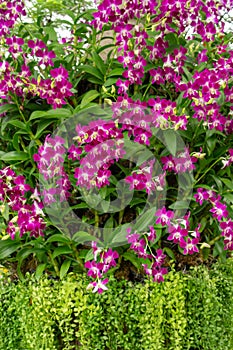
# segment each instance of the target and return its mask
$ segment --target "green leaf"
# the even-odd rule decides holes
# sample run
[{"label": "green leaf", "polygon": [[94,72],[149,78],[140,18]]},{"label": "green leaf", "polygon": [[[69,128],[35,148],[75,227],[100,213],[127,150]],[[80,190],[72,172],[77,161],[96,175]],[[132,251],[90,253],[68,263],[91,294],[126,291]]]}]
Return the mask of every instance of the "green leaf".
[{"label": "green leaf", "polygon": [[225,101],[226,98],[224,93],[222,90],[221,93],[216,102],[217,102],[218,105],[223,105]]},{"label": "green leaf", "polygon": [[82,108],[92,101],[96,99],[100,94],[98,91],[95,90],[91,90],[87,92],[83,97],[81,103],[81,108]]},{"label": "green leaf", "polygon": [[49,125],[54,123],[54,120],[48,119],[50,120],[41,121],[38,126],[37,129],[35,137],[36,139],[40,138],[44,130],[47,129],[47,128]]},{"label": "green leaf", "polygon": [[176,261],[176,260],[175,256],[173,252],[170,248],[166,247],[163,248],[164,253],[168,255],[172,260]]},{"label": "green leaf", "polygon": [[171,130],[164,130],[163,135],[165,140],[165,144],[167,148],[173,156],[175,156],[177,151],[177,137],[175,131]]},{"label": "green leaf", "polygon": [[8,240],[1,240],[0,243],[0,258],[1,260],[6,258],[16,251],[21,245],[21,243],[10,239],[6,239]]},{"label": "green leaf", "polygon": [[15,149],[15,150],[20,152],[19,141],[19,136],[16,132],[13,137],[12,143]]},{"label": "green leaf", "polygon": [[88,79],[88,81],[94,84],[101,85],[103,85],[103,80],[98,79],[92,76],[90,76],[86,79]]},{"label": "green leaf", "polygon": [[224,250],[224,243],[222,238],[220,241],[215,242],[215,245],[213,251],[213,255],[214,257],[219,256],[222,262],[225,262],[226,260],[227,252],[228,251]]},{"label": "green leaf", "polygon": [[15,126],[21,129],[26,130],[26,125],[22,122],[18,120],[11,120],[13,121],[9,121],[8,124]]},{"label": "green leaf", "polygon": [[112,236],[112,231],[116,226],[116,222],[112,216],[110,216],[108,220],[106,222],[104,226],[103,233],[104,244],[107,245],[108,245],[109,241],[111,242]]},{"label": "green leaf", "polygon": [[29,120],[31,120],[43,118],[53,118],[58,119],[65,118],[69,118],[72,114],[70,110],[62,108],[58,108],[60,109],[52,109],[48,111],[36,111],[32,112],[32,113]]},{"label": "green leaf", "polygon": [[81,244],[82,243],[94,241],[96,241],[96,237],[91,235],[86,232],[82,231],[79,231],[77,232],[73,235],[72,240],[76,242]]},{"label": "green leaf", "polygon": [[148,210],[143,214],[138,217],[136,220],[136,222],[134,226],[133,225],[133,229],[137,231],[137,232],[148,231],[148,226],[155,222],[155,215],[154,215],[157,209],[156,208],[152,208]]},{"label": "green leaf", "polygon": [[89,261],[94,259],[93,250],[94,249],[90,249],[87,253],[85,257],[85,262]]},{"label": "green leaf", "polygon": [[117,76],[122,76],[122,74],[124,71],[124,69],[122,68],[116,68],[112,70],[111,70],[109,74],[108,73],[108,77]]},{"label": "green leaf", "polygon": [[129,261],[139,270],[141,268],[141,264],[136,255],[132,252],[126,252],[122,254],[122,255],[124,259]]},{"label": "green leaf", "polygon": [[170,47],[171,46],[174,47],[178,46],[176,47],[180,46],[178,44],[177,35],[176,35],[173,33],[169,33],[167,34],[166,34],[165,38],[168,42]]},{"label": "green leaf", "polygon": [[222,196],[224,197],[224,201],[228,202],[229,204],[229,202],[232,203],[233,203],[233,194],[229,193],[226,193]]},{"label": "green leaf", "polygon": [[215,241],[213,252],[213,256],[215,257],[222,254],[224,251],[224,244],[223,240],[221,240],[216,242]]},{"label": "green leaf", "polygon": [[16,257],[18,261],[22,261],[30,255],[33,254],[43,253],[47,251],[46,250],[45,248],[37,248],[30,246],[25,246],[18,252]]},{"label": "green leaf", "polygon": [[7,153],[6,153],[0,157],[0,160],[5,161],[20,161],[20,160],[24,161],[28,159],[29,159],[29,155],[26,153],[24,152],[12,151]]},{"label": "green leaf", "polygon": [[156,236],[155,240],[152,245],[153,246],[159,241],[161,237],[163,232],[161,227],[158,226],[160,225],[154,225],[154,227],[156,231]]},{"label": "green leaf", "polygon": [[52,41],[57,41],[57,35],[55,29],[52,27],[44,27],[44,30],[45,34],[49,36],[49,40]]},{"label": "green leaf", "polygon": [[35,278],[38,280],[39,280],[43,273],[46,267],[46,263],[42,264],[41,264],[37,266],[35,274]]},{"label": "green leaf", "polygon": [[185,74],[189,81],[191,81],[193,77],[192,75],[186,67],[184,67],[186,66],[182,67]]},{"label": "green leaf", "polygon": [[233,184],[232,180],[230,180],[226,178],[220,178],[221,181],[231,190],[233,190]]},{"label": "green leaf", "polygon": [[207,139],[206,141],[208,153],[209,157],[212,154],[216,146],[217,140],[216,136],[214,136],[212,137]]},{"label": "green leaf", "polygon": [[62,246],[55,248],[55,250],[53,251],[52,258],[54,259],[58,256],[68,254],[72,254],[73,252],[73,251],[70,247],[66,246]]},{"label": "green leaf", "polygon": [[183,90],[179,95],[176,101],[178,107],[179,105],[180,107],[181,102],[182,104],[184,92]]},{"label": "green leaf", "polygon": [[21,267],[23,262],[29,255],[34,254],[40,253],[43,252],[43,253],[47,251],[43,248],[30,248],[29,246],[25,246],[25,247],[21,249],[18,253],[16,257],[18,263],[17,264],[17,273],[21,281],[25,280],[24,276],[21,271]]},{"label": "green leaf", "polygon": [[176,201],[176,202],[169,206],[169,208],[174,210],[175,209],[188,209],[189,207],[189,201],[185,201],[179,200],[181,201]]},{"label": "green leaf", "polygon": [[114,77],[116,78],[109,78],[105,81],[104,86],[107,87],[114,85],[118,79],[118,77]]},{"label": "green leaf", "polygon": [[94,51],[93,50],[92,55],[93,59],[96,66],[103,75],[107,74],[106,73],[107,68],[102,58]]},{"label": "green leaf", "polygon": [[4,203],[2,206],[1,213],[3,217],[6,221],[7,223],[9,219],[9,207],[7,203]]},{"label": "green leaf", "polygon": [[207,218],[206,217],[202,217],[202,218],[200,222],[201,227],[200,227],[199,231],[200,233],[203,232],[203,231],[205,228],[207,224]]},{"label": "green leaf", "polygon": [[133,198],[131,202],[130,203],[130,208],[131,208],[136,205],[140,204],[145,203],[145,199],[139,198]]},{"label": "green leaf", "polygon": [[81,202],[83,203],[80,203],[71,207],[70,210],[79,209],[88,208],[88,206],[85,202]]},{"label": "green leaf", "polygon": [[103,79],[104,78],[102,74],[99,70],[98,68],[95,68],[91,66],[87,65],[83,65],[80,67],[80,71],[81,70],[99,79],[102,83],[104,82]]},{"label": "green leaf", "polygon": [[0,115],[7,112],[17,111],[17,107],[15,105],[9,104],[2,104],[4,105],[0,106]]},{"label": "green leaf", "polygon": [[212,174],[209,175],[214,179],[214,180],[217,185],[220,192],[222,192],[222,181],[216,176]]},{"label": "green leaf", "polygon": [[116,228],[112,233],[112,239],[109,243],[109,246],[115,247],[114,246],[119,244],[120,243],[124,244],[127,243],[126,235],[127,235],[126,229],[132,226],[131,222],[126,224],[124,224]]},{"label": "green leaf", "polygon": [[61,234],[55,234],[51,236],[47,239],[47,243],[54,242],[59,242],[63,243],[70,242],[70,239],[68,237]]},{"label": "green leaf", "polygon": [[60,269],[60,279],[63,279],[64,277],[67,273],[71,264],[71,260],[66,259],[63,263]]}]

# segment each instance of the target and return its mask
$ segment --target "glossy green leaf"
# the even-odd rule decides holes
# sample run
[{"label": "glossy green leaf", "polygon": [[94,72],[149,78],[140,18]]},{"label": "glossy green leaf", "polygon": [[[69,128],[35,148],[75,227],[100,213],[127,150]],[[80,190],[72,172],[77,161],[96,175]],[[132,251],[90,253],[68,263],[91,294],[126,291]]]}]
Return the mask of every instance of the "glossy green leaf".
[{"label": "glossy green leaf", "polygon": [[52,118],[59,119],[64,118],[68,118],[73,115],[72,114],[70,110],[64,108],[61,108],[57,109],[52,109],[48,111],[34,111],[31,115],[29,120],[31,120],[43,118]]},{"label": "glossy green leaf", "polygon": [[93,250],[94,249],[90,249],[87,253],[85,257],[85,262],[89,261],[94,259]]},{"label": "glossy green leaf", "polygon": [[233,190],[233,181],[226,178],[220,178],[221,181],[231,190]]},{"label": "glossy green leaf", "polygon": [[111,70],[107,76],[109,77],[116,76],[120,76],[121,78],[123,71],[124,73],[124,69],[122,68],[114,68],[116,69]]},{"label": "glossy green leaf", "polygon": [[88,104],[89,103],[96,99],[100,94],[98,91],[94,90],[91,90],[87,92],[83,97],[81,103],[81,108],[82,108]]},{"label": "glossy green leaf", "polygon": [[20,160],[24,161],[28,159],[29,159],[29,155],[26,153],[25,152],[11,151],[12,152],[5,153],[5,154],[1,156],[0,160],[5,161],[22,161]]},{"label": "glossy green leaf", "polygon": [[47,239],[47,243],[54,242],[61,242],[63,243],[70,242],[70,239],[68,237],[61,234],[54,234]]},{"label": "glossy green leaf", "polygon": [[173,210],[178,209],[188,209],[189,207],[189,203],[190,205],[189,201],[181,200],[180,201],[176,201],[176,202],[169,206],[169,208]]},{"label": "glossy green leaf", "polygon": [[112,232],[112,238],[109,244],[109,246],[115,247],[114,246],[119,244],[121,244],[119,243],[126,244],[127,242],[127,237],[126,239],[127,234],[126,229],[132,226],[131,222],[126,224],[124,224],[118,227],[114,230]]},{"label": "glossy green leaf", "polygon": [[72,240],[76,242],[76,243],[80,243],[80,244],[82,243],[94,241],[96,240],[96,237],[91,235],[86,232],[82,231],[78,231],[80,232],[76,232],[72,237]]},{"label": "glossy green leaf", "polygon": [[106,65],[101,57],[94,51],[92,53],[93,60],[96,66],[103,75],[105,75],[107,69]]},{"label": "glossy green leaf", "polygon": [[126,252],[122,254],[122,255],[124,259],[129,261],[139,270],[141,268],[141,264],[137,256],[132,252]]},{"label": "glossy green leaf", "polygon": [[173,156],[175,156],[177,151],[177,135],[175,131],[171,130],[164,130],[163,132],[163,136],[165,140],[165,145],[166,147],[170,152]]},{"label": "glossy green leaf", "polygon": [[38,125],[35,137],[36,139],[40,138],[44,131],[46,131],[47,127],[55,122],[53,121],[55,120],[48,119],[50,120],[45,120],[40,122]]},{"label": "glossy green leaf", "polygon": [[73,251],[70,247],[66,246],[63,246],[55,248],[54,252],[53,250],[52,258],[54,259],[58,256],[68,254],[72,254],[73,252]]},{"label": "glossy green leaf", "polygon": [[37,266],[35,274],[35,278],[38,280],[40,279],[45,269],[47,264],[45,263],[43,264],[41,264]]},{"label": "glossy green leaf", "polygon": [[7,112],[17,111],[17,107],[15,105],[9,104],[4,104],[0,106],[0,115]]},{"label": "glossy green leaf", "polygon": [[15,252],[21,245],[21,243],[16,241],[12,240],[10,238],[6,240],[1,240],[0,243],[0,258],[1,260],[6,258]]},{"label": "glossy green leaf", "polygon": [[49,40],[52,41],[56,41],[57,39],[57,34],[55,30],[52,26],[48,26],[50,27],[45,27],[43,28],[45,33],[49,36]]},{"label": "glossy green leaf", "polygon": [[173,250],[167,247],[164,247],[163,249],[164,253],[168,255],[172,260],[176,261],[176,258],[174,252],[172,251]]},{"label": "glossy green leaf", "polygon": [[22,122],[18,120],[12,120],[7,123],[14,126],[15,126],[21,129],[26,130],[26,125]]},{"label": "glossy green leaf", "polygon": [[80,71],[81,70],[97,78],[102,82],[103,82],[103,76],[101,72],[100,72],[98,68],[87,65],[84,65],[80,67]]},{"label": "glossy green leaf", "polygon": [[60,279],[63,279],[67,273],[69,269],[71,264],[71,260],[66,259],[62,264],[60,270]]},{"label": "glossy green leaf", "polygon": [[7,223],[9,219],[9,206],[7,202],[6,202],[2,204],[1,213],[2,217],[6,220]]},{"label": "glossy green leaf", "polygon": [[156,208],[152,208],[150,209],[149,209],[143,214],[139,216],[136,220],[136,222],[134,226],[133,225],[133,229],[137,231],[137,232],[148,231],[148,226],[153,224],[155,221],[155,215],[154,215],[157,209]]}]

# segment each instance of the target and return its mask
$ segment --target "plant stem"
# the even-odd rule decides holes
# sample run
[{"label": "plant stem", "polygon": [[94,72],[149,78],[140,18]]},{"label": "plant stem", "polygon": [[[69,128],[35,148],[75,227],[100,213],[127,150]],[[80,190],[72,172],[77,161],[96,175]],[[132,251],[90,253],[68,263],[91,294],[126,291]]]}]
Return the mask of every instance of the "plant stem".
[{"label": "plant stem", "polygon": [[94,213],[95,217],[95,227],[98,228],[99,226],[99,216],[97,211],[95,209]]},{"label": "plant stem", "polygon": [[118,221],[119,225],[121,225],[124,215],[124,209],[122,209],[119,213],[119,220]]},{"label": "plant stem", "polygon": [[209,242],[207,243],[210,245],[212,245],[216,242],[221,239],[222,236],[218,236],[216,237]]},{"label": "plant stem", "polygon": [[[215,166],[219,161],[224,159],[225,158],[221,157],[218,159],[212,164],[211,165],[202,175],[202,176],[195,181],[194,185],[198,183],[209,171],[209,170]],[[197,173],[196,177],[194,178],[197,178],[198,177],[199,173]]]},{"label": "plant stem", "polygon": [[[22,118],[22,119],[25,124],[25,127],[27,122],[26,120],[23,113],[22,112],[18,102],[17,98],[14,99],[18,109],[19,113]],[[37,144],[39,147],[41,144],[41,143],[39,139],[35,139],[35,137],[32,132],[32,131],[27,129],[28,132],[31,137],[31,140],[34,140]]]},{"label": "plant stem", "polygon": [[51,251],[48,251],[48,254],[50,259],[55,271],[57,276],[59,277],[60,275],[59,267],[57,261],[54,259],[53,259]]}]

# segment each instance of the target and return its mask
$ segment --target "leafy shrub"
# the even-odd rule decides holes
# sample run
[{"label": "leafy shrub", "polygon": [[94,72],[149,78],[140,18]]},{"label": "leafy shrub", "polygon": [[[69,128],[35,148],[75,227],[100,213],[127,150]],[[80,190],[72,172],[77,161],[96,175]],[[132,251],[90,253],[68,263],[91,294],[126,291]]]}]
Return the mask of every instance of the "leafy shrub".
[{"label": "leafy shrub", "polygon": [[1,307],[0,315],[1,327],[0,340],[1,348],[5,350],[25,349],[46,350],[58,349],[115,350],[145,349],[177,350],[181,349],[200,350],[231,350],[233,342],[232,331],[232,319],[233,303],[232,294],[233,280],[232,276],[233,262],[230,258],[225,264],[214,264],[210,271],[205,267],[197,267],[184,274],[176,272],[170,272],[163,284],[155,284],[150,281],[134,284],[125,280],[119,281],[111,278],[111,286],[107,292],[102,295],[89,294],[85,289],[89,282],[86,276],[70,274],[61,281],[49,279],[45,276],[38,281],[29,276],[25,282],[14,283],[2,281],[0,285],[0,295]]}]

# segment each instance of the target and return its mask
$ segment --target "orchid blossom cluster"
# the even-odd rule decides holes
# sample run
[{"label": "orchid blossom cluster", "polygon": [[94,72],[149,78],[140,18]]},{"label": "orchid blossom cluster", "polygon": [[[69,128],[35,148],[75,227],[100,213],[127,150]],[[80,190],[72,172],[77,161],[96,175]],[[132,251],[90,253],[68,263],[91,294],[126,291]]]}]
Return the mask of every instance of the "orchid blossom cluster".
[{"label": "orchid blossom cluster", "polygon": [[[139,233],[136,231],[132,232],[132,228],[128,228],[126,237],[129,245],[129,250],[132,250],[136,254],[138,258],[146,261],[141,263],[141,265],[144,270],[145,274],[153,278],[153,281],[159,283],[165,280],[163,276],[168,273],[168,269],[164,267],[166,256],[161,248],[154,249],[157,242],[156,230],[153,226],[149,226],[148,231]],[[190,224],[189,222],[190,212],[182,218],[175,218],[174,212],[164,207],[156,211],[155,215],[157,218],[155,222],[157,226],[159,223],[163,227],[167,227],[168,235],[167,239],[180,247],[185,255],[189,254],[190,255],[199,252],[198,245],[200,242],[200,224],[195,230],[190,230]],[[85,266],[88,270],[88,276],[89,276],[96,280],[89,284],[88,289],[93,288],[93,292],[97,292],[100,294],[107,289],[108,277],[104,278],[104,274],[107,273],[110,268],[116,266],[116,259],[119,258],[119,254],[111,249],[103,252],[101,248],[98,247],[96,242],[92,242],[92,248],[94,257],[94,261],[86,261]],[[230,231],[228,226],[233,223],[229,223],[229,225],[224,227],[226,232]],[[97,258],[99,255],[99,261]]]},{"label": "orchid blossom cluster", "polygon": [[[146,112],[146,104],[139,103],[133,104],[132,100],[128,98],[124,98],[119,102],[113,103],[112,107],[113,113],[113,121],[107,121],[99,120],[91,123],[86,126],[78,125],[76,128],[77,136],[74,137],[74,142],[68,151],[69,155],[68,158],[74,161],[78,161],[79,166],[75,168],[75,172],[74,176],[77,180],[76,185],[89,189],[95,187],[100,188],[109,185],[109,179],[112,174],[110,167],[127,153],[124,143],[124,136],[127,132],[127,138],[132,141],[146,146],[150,146],[153,134],[152,128],[157,125],[158,119],[164,111],[164,118],[169,124],[170,120],[176,121],[176,127],[183,129],[180,117],[175,115],[175,102],[173,105],[167,104],[165,100],[158,99],[153,102],[153,108]],[[177,173],[189,171],[195,168],[193,164],[197,160],[194,156],[190,157],[188,149],[183,152],[177,152],[177,158],[162,157],[161,160],[164,164],[164,173],[153,179],[153,162],[148,161],[143,164],[129,176],[125,178],[125,181],[130,184],[130,189],[144,190],[148,193],[157,189],[162,190],[165,185],[165,175],[166,170],[173,170]],[[157,113],[155,113],[155,104],[161,108],[157,108]],[[152,104],[151,98],[149,106]]]},{"label": "orchid blossom cluster", "polygon": [[68,79],[68,72],[61,64],[58,68],[50,69],[55,66],[56,59],[56,55],[54,51],[48,49],[48,47],[42,40],[36,39],[31,39],[26,41],[22,38],[11,34],[11,30],[20,16],[26,16],[23,1],[1,1],[0,6],[0,13],[1,19],[0,30],[1,44],[0,81],[0,96],[3,105],[5,102],[12,103],[18,96],[26,100],[34,97],[38,97],[46,100],[48,104],[53,106],[54,109],[59,108],[66,104],[65,99],[69,97],[73,94],[71,90],[72,86]]},{"label": "orchid blossom cluster", "polygon": [[219,223],[219,227],[221,232],[221,234],[224,239],[224,249],[227,250],[233,250],[233,222],[229,215],[227,208],[225,204],[221,202],[221,196],[216,194],[216,192],[212,190],[207,190],[203,188],[198,188],[197,192],[194,196],[196,202],[202,205],[205,201],[210,203],[213,207],[209,210],[213,217],[217,219]]},{"label": "orchid blossom cluster", "polygon": [[134,170],[132,171],[132,175],[127,176],[125,179],[126,182],[130,184],[130,190],[145,190],[147,194],[153,193],[155,191],[162,191],[165,187],[165,182],[166,172],[161,173],[157,176],[153,176],[153,169],[155,161],[156,160],[152,160],[152,161],[147,162],[139,166],[139,169]]},{"label": "orchid blossom cluster", "polygon": [[[99,5],[98,10],[94,15],[93,25],[100,29],[107,24],[111,24],[111,29],[116,32],[116,44],[118,48],[118,61],[122,64],[124,69],[123,76],[125,80],[119,79],[116,84],[118,88],[118,93],[127,96],[131,84],[141,85],[146,76],[149,54],[150,62],[155,68],[150,69],[151,85],[155,84],[159,86],[164,85],[171,89],[171,83],[177,92],[183,92],[183,97],[192,101],[193,117],[201,121],[210,129],[215,128],[220,131],[225,131],[229,133],[233,131],[231,118],[232,106],[223,114],[222,107],[223,103],[232,104],[232,87],[233,51],[223,45],[217,45],[213,44],[216,35],[222,35],[224,31],[224,23],[218,21],[223,12],[231,9],[233,5],[232,0],[226,1],[172,1],[159,4],[154,1],[133,1],[125,2],[117,0],[112,3],[106,0]],[[192,30],[192,35],[199,34],[202,42],[196,47],[192,43],[188,49],[181,45],[170,52],[168,40],[168,35],[176,35],[178,41],[181,34],[185,34],[190,26]],[[193,76],[183,69],[184,64],[191,61],[196,67],[204,62],[209,65],[207,69],[195,72]],[[167,117],[158,113],[158,127],[169,128]],[[179,125],[185,129],[189,118],[185,115],[180,118]],[[215,58],[212,64],[208,63],[214,54]],[[189,81],[184,81],[184,76],[187,72]],[[177,117],[170,120],[177,125]],[[152,107],[155,102],[147,101]],[[220,98],[225,95],[224,101]],[[208,53],[205,45],[209,47]]]},{"label": "orchid blossom cluster", "polygon": [[97,247],[97,244],[94,240],[92,243],[92,248],[94,259],[93,261],[87,261],[85,264],[85,268],[89,269],[87,275],[94,279],[94,281],[90,282],[87,288],[92,290],[93,293],[97,292],[100,294],[105,290],[107,290],[106,284],[109,282],[108,277],[104,278],[104,274],[106,274],[111,268],[116,266],[116,261],[119,257],[119,255],[117,251],[113,251],[111,248],[106,250],[102,250],[102,249]]},{"label": "orchid blossom cluster", "polygon": [[159,283],[164,280],[163,276],[169,272],[163,265],[165,261],[166,255],[164,254],[162,249],[157,249],[154,253],[151,247],[156,239],[156,232],[153,226],[149,226],[149,232],[145,232],[141,234],[135,232],[131,233],[131,227],[127,231],[127,240],[130,245],[130,249],[133,250],[138,257],[144,259],[148,263],[143,263],[142,266],[146,274],[153,277],[153,281]]},{"label": "orchid blossom cluster", "polygon": [[0,37],[6,36],[14,26],[17,20],[20,16],[25,16],[26,14],[23,1],[19,0],[11,1],[0,0]]},{"label": "orchid blossom cluster", "polygon": [[[127,239],[131,249],[139,258],[143,258],[148,263],[142,264],[146,274],[153,277],[153,281],[155,281],[159,283],[163,281],[163,275],[167,274],[168,270],[162,266],[164,263],[166,256],[161,249],[157,249],[155,253],[151,250],[150,244],[154,243],[156,237],[156,233],[154,227],[150,225],[149,231],[142,234],[135,233],[131,233],[131,227],[127,231]],[[113,251],[111,248],[107,250],[103,251],[98,247],[96,242],[92,242],[92,248],[94,257],[94,261],[86,261],[85,266],[88,270],[87,275],[95,280],[88,285],[88,289],[92,289],[93,293],[97,291],[100,295],[103,291],[108,289],[106,285],[110,279],[104,277],[110,268],[115,267],[117,264],[116,259],[118,259],[119,255],[117,251]],[[150,262],[150,267],[149,264],[149,260]]]},{"label": "orchid blossom cluster", "polygon": [[70,193],[69,191],[71,186],[68,176],[65,171],[63,165],[64,161],[64,157],[66,150],[64,146],[65,140],[57,135],[53,138],[48,135],[43,145],[38,148],[38,153],[33,156],[34,160],[37,164],[39,171],[42,176],[42,184],[45,179],[46,185],[43,190],[42,194],[44,202],[47,206],[56,201],[65,201],[69,197]]},{"label": "orchid blossom cluster", "polygon": [[[29,185],[25,183],[25,178],[21,175],[17,176],[11,168],[8,167],[0,170],[0,209],[2,216],[8,220],[7,225],[6,232],[13,240],[17,232],[21,238],[28,233],[32,237],[36,237],[43,236],[46,225],[43,218],[45,214],[43,212],[43,206],[38,191],[32,189]],[[32,193],[28,199],[27,197],[28,191]],[[5,216],[9,216],[9,218]]]}]

